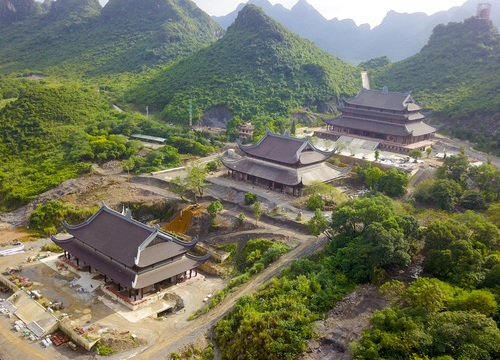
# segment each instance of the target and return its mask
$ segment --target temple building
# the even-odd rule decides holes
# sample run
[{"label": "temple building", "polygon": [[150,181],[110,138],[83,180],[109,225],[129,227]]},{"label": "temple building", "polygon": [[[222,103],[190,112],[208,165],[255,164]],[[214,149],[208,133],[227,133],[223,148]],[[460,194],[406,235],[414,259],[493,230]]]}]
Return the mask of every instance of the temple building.
[{"label": "temple building", "polygon": [[177,238],[172,235],[162,231],[157,227],[148,226],[133,219],[129,209],[121,213],[113,210],[103,204],[101,208],[86,221],[78,225],[62,224],[70,235],[63,237],[52,237],[52,241],[64,250],[64,256],[81,268],[87,265],[90,273],[93,269],[102,274],[105,282],[112,282],[119,292],[126,291],[132,300],[142,299],[145,293],[155,292],[157,285],[167,283],[174,283],[197,274],[197,268],[210,257],[209,253],[201,257],[195,256],[188,253],[197,243],[196,239],[189,242]]},{"label": "temple building", "polygon": [[268,131],[257,144],[245,146],[238,144],[241,155],[232,150],[225,152],[221,158],[222,163],[228,170],[228,175],[239,180],[252,182],[272,189],[297,196],[301,196],[304,187],[314,181],[321,181],[327,183],[339,181],[349,173],[350,168],[339,168],[324,162],[335,153],[331,152],[320,151],[311,144],[308,138],[300,139],[292,137],[288,134],[280,135]]},{"label": "temple building", "polygon": [[424,150],[433,143],[431,141],[437,129],[424,122],[425,116],[421,113],[422,107],[415,103],[410,93],[389,92],[385,87],[382,91],[363,89],[353,98],[343,100],[344,105],[337,107],[342,114],[336,118],[324,120],[327,125],[326,131],[315,132],[317,136],[336,140],[341,136],[345,136],[376,141],[380,143],[379,148],[406,152],[416,149]]}]

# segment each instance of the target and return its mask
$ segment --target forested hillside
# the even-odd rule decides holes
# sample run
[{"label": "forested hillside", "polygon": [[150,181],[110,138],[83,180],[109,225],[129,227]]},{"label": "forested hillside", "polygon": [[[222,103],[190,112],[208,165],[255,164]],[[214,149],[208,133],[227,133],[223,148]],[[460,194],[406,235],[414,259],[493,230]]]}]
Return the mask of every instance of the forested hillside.
[{"label": "forested hillside", "polygon": [[66,179],[89,169],[89,165],[82,164],[68,156],[73,149],[65,145],[71,136],[77,136],[81,130],[102,118],[109,111],[109,105],[101,99],[96,91],[75,86],[42,86],[35,84],[23,84],[21,88],[2,82],[4,90],[19,92],[19,98],[11,102],[0,110],[0,155],[2,159],[0,163],[0,209],[14,208],[31,200],[41,192],[54,186]]},{"label": "forested hillside", "polygon": [[0,22],[0,42],[4,48],[10,50],[0,52],[0,72],[5,73],[13,71],[33,71],[62,76],[78,77],[141,71],[150,67],[178,60],[214,42],[222,33],[222,29],[191,1],[167,0],[156,1],[110,0],[103,9],[97,0],[57,0],[43,3],[46,11],[39,13],[27,6],[27,15],[19,19],[0,7],[0,17],[8,17],[10,21]]},{"label": "forested hillside", "polygon": [[433,112],[433,117],[449,124],[448,130],[456,135],[468,136],[470,140],[480,140],[485,151],[498,151],[500,147],[499,139],[500,125],[500,103],[498,95],[500,90],[500,36],[496,28],[488,21],[471,18],[461,23],[452,23],[436,27],[428,43],[420,53],[400,62],[380,68],[372,72],[372,82],[378,87],[387,86],[392,90],[404,91],[412,90],[415,97]]},{"label": "forested hillside", "polygon": [[269,17],[259,8],[253,5],[247,5],[239,14],[237,19],[221,40],[161,72],[148,83],[133,89],[127,94],[127,100],[161,111],[163,117],[170,120],[187,124],[189,103],[192,99],[195,120],[200,118],[203,112],[216,106],[221,106],[246,119],[250,119],[257,115],[286,115],[291,110],[305,106],[317,111],[328,101],[337,100],[343,95],[352,95],[359,91],[360,79],[356,68],[321,50],[312,43],[297,36]]},{"label": "forested hillside", "polygon": [[[500,233],[499,228],[500,171],[487,163],[477,167],[468,163],[467,155],[448,156],[433,178],[422,182],[414,195],[408,195],[405,201],[394,201],[376,192],[381,186],[373,185],[369,194],[340,204],[335,208],[328,223],[320,212],[329,241],[324,250],[305,259],[297,259],[276,278],[266,284],[257,292],[240,298],[233,309],[215,326],[215,338],[223,359],[299,359],[307,350],[308,340],[322,343],[320,350],[311,352],[330,358],[331,351],[358,359],[498,359],[500,355],[500,330],[498,325],[500,273]],[[389,303],[388,307],[375,312],[360,339],[347,348],[345,341],[355,336],[352,328],[338,327],[345,316],[341,308],[330,311],[356,284],[373,283]],[[352,294],[344,304],[349,322],[359,303]],[[325,316],[336,327],[325,334]],[[368,172],[383,173],[380,169],[368,166]]]}]

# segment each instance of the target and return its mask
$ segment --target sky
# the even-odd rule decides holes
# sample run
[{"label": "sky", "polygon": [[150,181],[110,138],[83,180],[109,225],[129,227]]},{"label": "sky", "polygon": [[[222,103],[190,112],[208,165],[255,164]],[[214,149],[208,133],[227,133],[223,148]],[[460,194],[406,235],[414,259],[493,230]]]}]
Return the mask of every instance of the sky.
[{"label": "sky", "polygon": [[[424,12],[430,15],[443,10],[447,10],[454,6],[461,6],[466,0],[362,0],[308,0],[306,1],[322,14],[325,18],[330,19],[337,17],[339,19],[353,19],[358,25],[365,23],[369,23],[372,28],[380,24],[388,11],[393,10],[402,13]],[[235,10],[240,3],[248,2],[245,0],[192,0],[203,10],[210,15],[220,16],[225,15]],[[269,0],[273,4],[281,3],[286,8],[292,8],[297,2],[297,0]]]}]

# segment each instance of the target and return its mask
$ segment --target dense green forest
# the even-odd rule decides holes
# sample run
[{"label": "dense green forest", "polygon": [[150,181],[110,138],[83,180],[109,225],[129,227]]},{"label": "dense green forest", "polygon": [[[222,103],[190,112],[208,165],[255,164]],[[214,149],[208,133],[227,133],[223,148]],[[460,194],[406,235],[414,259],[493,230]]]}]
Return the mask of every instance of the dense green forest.
[{"label": "dense green forest", "polygon": [[269,17],[258,6],[250,5],[244,8],[221,40],[155,75],[147,84],[142,84],[131,90],[127,95],[127,101],[134,102],[162,111],[162,117],[187,124],[189,102],[192,101],[195,119],[199,119],[206,110],[220,105],[245,119],[250,119],[257,115],[286,115],[292,110],[306,106],[315,111],[321,110],[319,106],[333,99],[338,101],[342,95],[353,95],[359,90],[360,82],[358,69],[323,51],[310,42],[297,36]]},{"label": "dense green forest", "polygon": [[[0,109],[0,155],[2,159],[0,166],[0,211],[16,208],[32,200],[39,194],[59,184],[65,180],[90,170],[92,163],[100,163],[111,160],[127,160],[126,166],[128,171],[135,172],[155,171],[161,168],[179,166],[181,154],[189,154],[193,156],[205,156],[221,146],[222,142],[207,132],[190,132],[183,128],[171,127],[167,124],[138,114],[122,112],[113,109],[99,91],[93,88],[35,80],[0,77],[0,92],[6,98]],[[137,152],[143,147],[141,142],[128,139],[128,135],[136,132],[165,137],[169,144],[138,157]]]},{"label": "dense green forest", "polygon": [[437,26],[427,44],[419,53],[405,60],[390,65],[381,58],[361,65],[371,70],[373,82],[377,87],[388,86],[390,90],[401,91],[413,90],[414,97],[424,104],[427,109],[432,111],[432,117],[449,125],[445,129],[454,135],[480,143],[480,148],[485,151],[500,152],[500,117],[500,104],[498,96],[500,89],[500,34],[491,22],[470,17],[462,23],[451,23]]},{"label": "dense green forest", "polygon": [[[94,77],[131,72],[140,72],[151,67],[167,64],[180,59],[212,43],[223,33],[221,28],[193,3],[189,1],[167,0],[158,1],[152,0],[110,0],[103,9],[97,0],[60,0],[43,3],[46,11],[36,12],[32,11],[19,21],[9,22],[0,22],[0,43],[8,50],[0,52],[0,69],[1,73],[30,70],[60,76],[83,77]],[[0,3],[0,13],[7,17],[9,12],[1,11],[3,0]],[[28,4],[19,4],[18,7],[31,9]]]},{"label": "dense green forest", "polygon": [[[15,209],[65,180],[90,171],[92,165],[118,159],[129,173],[148,172],[180,165],[184,157],[206,156],[233,138],[243,120],[252,120],[256,126],[256,139],[267,127],[282,132],[289,126],[289,112],[300,109],[315,113],[332,112],[341,96],[353,96],[360,88],[359,69],[369,69],[376,86],[403,91],[414,90],[414,97],[433,112],[432,118],[452,124],[454,133],[478,142],[484,151],[499,151],[500,42],[498,32],[487,22],[474,19],[438,26],[420,54],[392,65],[387,58],[372,59],[356,69],[288,31],[254,6],[246,6],[226,33],[189,0],[110,0],[103,9],[97,0],[62,0],[37,3],[33,0],[12,0],[0,2],[0,119],[0,212]],[[259,291],[241,298],[232,311],[215,325],[215,339],[225,359],[295,359],[306,349],[306,341],[316,336],[313,322],[323,319],[334,305],[359,284],[369,282],[380,285],[392,305],[374,314],[371,326],[351,348],[356,358],[443,359],[459,358],[490,359],[500,358],[499,304],[500,274],[500,170],[489,164],[472,167],[464,153],[446,158],[434,177],[421,182],[412,196],[405,195],[409,180],[405,174],[394,170],[386,172],[368,166],[356,169],[361,181],[371,189],[370,195],[346,202],[337,196],[330,222],[315,205],[320,222],[311,228],[317,236],[323,229],[330,238],[325,250],[307,259],[299,259]],[[237,281],[245,281],[286,250],[258,241],[239,255],[242,276]],[[31,226],[49,234],[62,216],[79,218],[91,212],[50,201],[33,213]],[[228,137],[187,129],[190,105],[196,122],[210,109],[222,109],[237,116],[228,121]],[[127,137],[136,132],[165,138],[169,144],[154,150],[142,148],[142,144]],[[404,283],[390,280],[418,259],[422,261],[423,272],[417,280]],[[115,103],[128,110],[149,108],[156,117],[112,108]],[[38,73],[49,76],[29,81],[27,75]],[[384,195],[405,199],[393,201]]]},{"label": "dense green forest", "polygon": [[[224,359],[297,359],[304,350],[308,340],[321,334],[314,334],[315,321],[323,319],[328,311],[356,285],[369,282],[378,285],[391,305],[373,314],[371,325],[351,347],[355,359],[494,359],[500,356],[499,302],[500,298],[500,233],[499,228],[500,170],[488,164],[478,166],[470,165],[464,153],[445,158],[434,178],[421,182],[414,196],[398,202],[377,193],[386,190],[387,183],[399,189],[391,194],[398,197],[406,193],[406,183],[399,179],[404,175],[368,166],[358,167],[357,173],[371,190],[369,195],[338,204],[324,230],[330,240],[324,251],[307,259],[296,260],[277,278],[264,285],[260,291],[241,298],[231,312],[216,324],[215,339]],[[396,280],[411,263],[421,263],[423,272],[413,281],[410,276],[404,276],[406,283]]]}]

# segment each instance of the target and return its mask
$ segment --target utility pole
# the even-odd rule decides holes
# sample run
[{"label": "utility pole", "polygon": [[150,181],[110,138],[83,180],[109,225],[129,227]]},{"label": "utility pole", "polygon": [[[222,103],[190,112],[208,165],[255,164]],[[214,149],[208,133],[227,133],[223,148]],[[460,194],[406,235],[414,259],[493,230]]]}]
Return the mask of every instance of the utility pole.
[{"label": "utility pole", "polygon": [[192,128],[192,119],[193,111],[192,102],[192,98],[190,98],[189,103],[189,127]]}]

